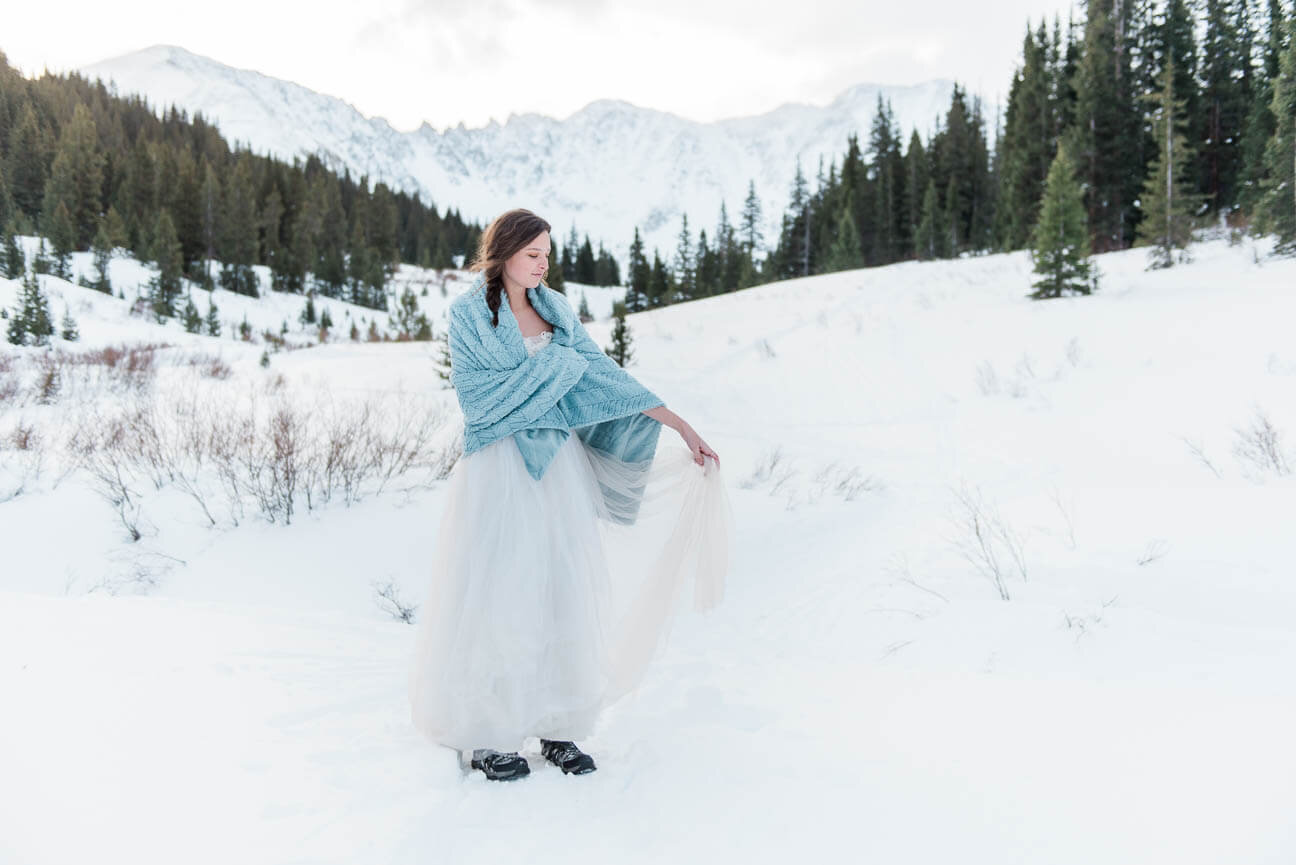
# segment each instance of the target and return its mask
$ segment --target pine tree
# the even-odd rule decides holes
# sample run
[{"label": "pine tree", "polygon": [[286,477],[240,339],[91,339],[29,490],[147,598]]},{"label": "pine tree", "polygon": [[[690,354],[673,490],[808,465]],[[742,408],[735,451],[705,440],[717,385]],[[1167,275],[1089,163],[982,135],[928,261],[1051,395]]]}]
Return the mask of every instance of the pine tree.
[{"label": "pine tree", "polygon": [[644,245],[637,226],[636,225],[632,243],[629,250],[629,284],[627,288],[625,300],[629,312],[637,312],[646,309],[648,305],[648,284],[651,274],[651,268],[644,254]]},{"label": "pine tree", "polygon": [[[1093,234],[1092,247],[1098,251],[1126,248],[1132,235],[1138,211],[1133,205],[1144,175],[1141,118],[1133,90],[1131,22],[1134,16],[1133,5],[1122,0],[1094,0],[1087,4],[1083,48],[1079,56],[1075,82],[1075,117],[1067,138],[1075,165],[1084,181],[1088,224]],[[1161,30],[1163,40],[1169,32],[1178,40],[1181,34],[1177,24]],[[1182,0],[1169,0],[1172,6]]]},{"label": "pine tree", "polygon": [[545,278],[545,284],[559,292],[565,294],[565,275],[561,263],[561,259],[558,254],[552,243],[548,259],[549,265]]},{"label": "pine tree", "polygon": [[32,263],[32,271],[36,274],[49,274],[54,272],[54,268],[50,259],[45,237],[41,235],[37,246],[37,250]]},{"label": "pine tree", "polygon": [[1272,110],[1274,86],[1281,72],[1280,61],[1287,45],[1289,36],[1281,0],[1268,0],[1268,15],[1265,38],[1241,145],[1241,178],[1238,198],[1244,208],[1254,211],[1262,195],[1261,184],[1266,175],[1265,150],[1276,129],[1276,120]]},{"label": "pine tree", "polygon": [[1280,59],[1279,74],[1274,81],[1271,109],[1275,119],[1275,131],[1265,148],[1265,177],[1261,184],[1263,197],[1260,207],[1260,224],[1263,229],[1278,235],[1277,251],[1283,253],[1296,253],[1296,13],[1288,23],[1288,44]]},{"label": "pine tree", "polygon": [[859,233],[849,207],[842,207],[836,223],[834,241],[824,265],[824,272],[833,272],[864,267],[864,257],[860,242]]},{"label": "pine tree", "polygon": [[96,276],[92,286],[99,291],[111,295],[112,291],[109,273],[113,245],[106,226],[106,220],[101,220],[94,237],[92,244],[93,264]]},{"label": "pine tree", "polygon": [[24,274],[26,265],[25,257],[21,248],[17,241],[17,228],[11,219],[4,229],[4,247],[0,255],[0,272],[6,279],[18,279]]},{"label": "pine tree", "polygon": [[395,313],[392,319],[397,329],[398,339],[405,340],[427,341],[431,339],[432,335],[430,323],[425,313],[420,310],[418,300],[411,288],[407,285],[398,299]]},{"label": "pine tree", "polygon": [[224,289],[253,297],[259,296],[258,282],[254,269],[258,248],[258,217],[254,190],[251,176],[250,157],[238,158],[223,191],[219,249],[223,264],[219,282]]},{"label": "pine tree", "polygon": [[687,214],[683,213],[680,232],[677,238],[677,245],[673,265],[673,271],[676,287],[676,293],[671,302],[692,299],[695,295],[695,259],[688,224]]},{"label": "pine tree", "polygon": [[614,302],[613,315],[614,322],[611,335],[612,343],[605,349],[605,353],[618,363],[622,367],[627,366],[633,358],[632,345],[632,339],[626,319],[626,309],[624,303],[618,301]]},{"label": "pine tree", "polygon": [[929,260],[949,257],[950,252],[949,240],[950,236],[944,209],[941,204],[937,193],[934,179],[929,179],[923,199],[920,219],[915,234],[916,253],[920,260]]},{"label": "pine tree", "polygon": [[333,321],[327,307],[323,307],[320,316],[320,327],[326,329],[331,329],[333,326]]},{"label": "pine tree", "polygon": [[203,320],[194,302],[191,293],[186,293],[186,303],[182,315],[182,322],[185,330],[190,333],[198,334],[202,332]]},{"label": "pine tree", "polygon": [[582,292],[578,312],[578,317],[582,323],[587,323],[594,320],[589,306],[586,292]]},{"label": "pine tree", "polygon": [[49,134],[40,121],[31,100],[27,99],[20,110],[17,122],[9,132],[8,159],[6,166],[7,182],[15,207],[34,222],[39,218],[43,202],[46,177],[46,167],[51,161]]},{"label": "pine tree", "polygon": [[657,249],[654,249],[654,256],[648,289],[648,303],[651,308],[667,305],[672,302],[671,297],[670,277]]},{"label": "pine tree", "polygon": [[[1201,125],[1196,135],[1198,145],[1197,186],[1204,191],[1212,211],[1228,208],[1236,201],[1240,159],[1239,142],[1246,116],[1251,84],[1250,33],[1239,33],[1238,11],[1234,8],[1245,5],[1237,0],[1206,0],[1206,26],[1202,52]],[[1244,14],[1240,24],[1249,27]]]},{"label": "pine tree", "polygon": [[60,324],[60,337],[66,341],[75,341],[79,340],[79,331],[75,321],[71,315],[69,310],[65,305],[65,311]]},{"label": "pine tree", "polygon": [[1058,123],[1056,116],[1056,99],[1052,91],[1048,34],[1042,21],[1033,35],[1028,26],[1023,45],[1023,64],[1014,77],[1009,94],[1003,134],[997,138],[998,157],[995,162],[1000,168],[1001,199],[996,209],[995,234],[997,245],[1003,249],[1020,249],[1028,243],[1036,220],[1045,179],[1057,145]]},{"label": "pine tree", "polygon": [[1092,275],[1089,234],[1085,219],[1084,198],[1067,145],[1064,141],[1059,147],[1046,181],[1040,216],[1035,228],[1032,251],[1034,270],[1040,277],[1033,285],[1032,298],[1057,298],[1068,292],[1090,294]]},{"label": "pine tree", "polygon": [[438,344],[436,359],[434,363],[434,367],[443,389],[450,387],[452,368],[452,361],[449,347],[448,330],[436,335],[435,340]]},{"label": "pine tree", "polygon": [[9,327],[9,339],[11,343],[22,345],[26,341],[39,346],[47,345],[54,331],[48,300],[35,274],[27,274],[23,280],[23,288],[19,302],[20,306],[11,319]]},{"label": "pine tree", "polygon": [[153,249],[156,263],[160,273],[149,282],[151,307],[158,322],[176,315],[175,302],[182,288],[182,275],[183,263],[180,245],[169,210],[162,210],[158,216],[154,232]]},{"label": "pine tree", "polygon": [[754,262],[754,257],[757,249],[763,246],[764,240],[762,225],[763,220],[761,203],[754,186],[754,180],[749,180],[749,185],[742,212],[740,231],[744,253],[749,260]]},{"label": "pine tree", "polygon": [[317,314],[313,298],[313,295],[308,294],[303,310],[299,315],[300,322],[304,325],[314,325],[317,321]]},{"label": "pine tree", "polygon": [[97,133],[93,119],[86,105],[78,103],[61,133],[44,191],[43,213],[52,213],[60,203],[66,208],[69,232],[69,252],[89,244],[97,226],[101,211],[101,193],[103,182],[103,157],[98,151]]},{"label": "pine tree", "polygon": [[1191,219],[1199,197],[1189,191],[1195,186],[1189,174],[1192,158],[1183,129],[1187,121],[1184,103],[1173,91],[1175,77],[1173,63],[1168,63],[1164,69],[1160,84],[1160,92],[1155,96],[1154,131],[1159,148],[1146,179],[1141,204],[1145,217],[1138,230],[1138,240],[1152,247],[1148,265],[1153,268],[1171,267],[1175,260],[1175,250],[1181,250],[1179,261],[1186,261],[1186,249],[1191,239]]},{"label": "pine tree", "polygon": [[70,257],[75,248],[76,230],[66,204],[58,200],[52,210],[45,210],[50,216],[47,230],[53,250],[53,274],[65,279],[70,279]]},{"label": "pine tree", "polygon": [[208,310],[205,319],[205,326],[207,334],[214,337],[218,337],[221,332],[221,327],[218,314],[218,310],[213,298],[209,295],[209,301]]}]

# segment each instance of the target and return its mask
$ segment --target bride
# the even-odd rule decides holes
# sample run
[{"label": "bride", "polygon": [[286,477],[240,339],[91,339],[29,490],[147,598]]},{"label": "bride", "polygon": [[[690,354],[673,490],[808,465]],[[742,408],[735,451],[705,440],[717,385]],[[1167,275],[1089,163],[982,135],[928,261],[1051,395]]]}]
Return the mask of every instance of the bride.
[{"label": "bride", "polygon": [[[710,610],[722,599],[732,517],[716,453],[690,425],[604,353],[589,337],[564,295],[543,284],[550,253],[550,224],[527,209],[513,209],[497,217],[483,233],[472,269],[479,272],[471,288],[451,303],[449,333],[451,380],[464,416],[464,454],[452,472],[432,559],[430,589],[417,628],[409,679],[413,724],[432,741],[458,750],[461,763],[497,781],[529,775],[530,763],[518,750],[527,737],[538,737],[542,757],[570,774],[594,771],[595,761],[574,743],[590,735],[602,711],[638,686],[672,619],[680,585],[692,577],[694,608]],[[685,447],[658,444],[662,425],[677,431]]]}]

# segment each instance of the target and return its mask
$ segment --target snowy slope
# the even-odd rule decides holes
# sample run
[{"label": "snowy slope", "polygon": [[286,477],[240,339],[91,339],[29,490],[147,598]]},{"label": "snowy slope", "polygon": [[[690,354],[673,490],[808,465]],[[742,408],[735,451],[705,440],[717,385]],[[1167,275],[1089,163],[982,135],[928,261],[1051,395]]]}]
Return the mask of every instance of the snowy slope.
[{"label": "snowy slope", "polygon": [[[1094,297],[1029,302],[1029,260],[1021,253],[814,276],[631,316],[637,374],[720,452],[739,531],[726,600],[712,615],[683,618],[641,692],[610,711],[586,746],[600,764],[593,775],[564,777],[527,744],[533,775],[508,786],[458,772],[453,753],[423,741],[409,725],[403,678],[412,632],[376,607],[371,582],[388,579],[418,602],[445,484],[411,485],[298,514],[290,527],[249,518],[208,527],[194,503],[172,487],[140,489],[146,535],[134,543],[82,473],[64,474],[51,456],[37,476],[8,433],[19,423],[65,433],[78,402],[114,394],[73,393],[50,404],[0,405],[0,499],[25,471],[24,491],[0,503],[0,694],[0,862],[134,862],[786,862],[794,858],[897,863],[1290,863],[1296,856],[1296,679],[1296,541],[1290,527],[1296,476],[1265,470],[1237,447],[1262,413],[1279,433],[1278,450],[1296,467],[1296,356],[1288,324],[1296,317],[1296,261],[1266,259],[1251,245],[1198,244],[1194,264],[1149,274],[1141,249],[1100,256],[1104,286]],[[283,374],[282,390],[307,399],[335,392],[379,395],[397,386],[432,407],[454,399],[437,385],[424,344],[336,344],[276,354],[268,371],[254,364],[261,347],[199,337],[243,360],[231,378],[204,391],[228,401]],[[975,492],[1004,534],[993,540],[1010,600],[961,552],[972,539],[957,492]],[[89,342],[133,326],[139,340],[155,339],[151,326],[114,320],[90,291],[51,283],[72,305]],[[188,382],[180,353],[159,358],[158,394]],[[39,351],[6,347],[0,358],[23,370]],[[18,286],[0,280],[0,300],[9,308]],[[604,343],[607,321],[589,327]]]},{"label": "snowy slope", "polygon": [[[825,169],[843,154],[852,131],[865,144],[879,94],[891,100],[905,143],[914,127],[926,138],[948,107],[952,82],[941,80],[910,86],[856,85],[825,106],[789,104],[759,116],[700,123],[614,99],[597,100],[562,120],[534,114],[511,114],[504,124],[436,129],[427,124],[410,133],[396,132],[382,118],[366,118],[345,101],[249,70],[235,69],[175,46],[160,45],[81,68],[83,74],[115,83],[119,94],[142,93],[157,109],[174,104],[213,120],[227,138],[285,159],[316,152],[339,171],[344,167],[421,196],[441,209],[455,207],[467,218],[484,222],[510,207],[527,206],[548,219],[563,242],[573,224],[624,262],[637,224],[650,251],[656,245],[666,258],[674,251],[682,214],[688,214],[694,235],[701,226],[712,236],[722,200],[735,225],[751,180],[764,206],[766,240],[774,242],[799,157],[806,175],[813,180],[821,158]],[[994,106],[987,106],[987,124],[993,130]]]}]

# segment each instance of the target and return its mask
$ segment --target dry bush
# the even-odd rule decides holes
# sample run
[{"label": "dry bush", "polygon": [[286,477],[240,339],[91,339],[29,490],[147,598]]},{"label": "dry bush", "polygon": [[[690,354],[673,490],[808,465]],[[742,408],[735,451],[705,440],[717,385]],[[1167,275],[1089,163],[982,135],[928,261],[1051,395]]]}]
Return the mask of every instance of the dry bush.
[{"label": "dry bush", "polygon": [[1015,568],[1024,583],[1027,579],[1028,573],[1024,552],[1024,539],[999,512],[994,504],[985,500],[978,488],[969,489],[962,482],[957,490],[952,490],[956,506],[955,512],[951,519],[954,535],[950,540],[951,545],[985,577],[992,583],[1001,599],[1009,601],[1008,579],[1010,568]]},{"label": "dry bush", "polygon": [[1287,475],[1291,473],[1290,461],[1284,447],[1281,433],[1262,409],[1256,408],[1254,417],[1250,426],[1246,428],[1235,428],[1234,454],[1246,467],[1263,474]]}]

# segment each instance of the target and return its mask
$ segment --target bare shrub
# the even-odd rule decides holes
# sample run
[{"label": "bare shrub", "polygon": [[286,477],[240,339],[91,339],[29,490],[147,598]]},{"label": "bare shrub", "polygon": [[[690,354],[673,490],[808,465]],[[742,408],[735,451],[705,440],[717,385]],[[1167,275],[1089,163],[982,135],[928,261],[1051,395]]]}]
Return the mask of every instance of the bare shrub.
[{"label": "bare shrub", "polygon": [[1217,478],[1221,478],[1222,474],[1219,470],[1207,456],[1201,444],[1182,435],[1180,438],[1185,444],[1195,458],[1209,469]]},{"label": "bare shrub", "polygon": [[63,353],[55,351],[49,351],[41,354],[37,362],[38,369],[36,383],[36,401],[41,404],[51,404],[55,402],[61,392],[63,381]]},{"label": "bare shrub", "polygon": [[1234,455],[1246,465],[1264,474],[1288,475],[1292,472],[1282,441],[1281,433],[1273,424],[1263,410],[1257,407],[1251,425],[1246,428],[1235,428]]},{"label": "bare shrub", "polygon": [[983,361],[977,365],[975,377],[978,390],[983,396],[990,396],[998,394],[1001,389],[999,378],[992,364],[988,361]]},{"label": "bare shrub", "polygon": [[882,487],[881,481],[872,475],[865,475],[858,466],[843,466],[834,460],[822,467],[813,477],[810,495],[810,501],[816,501],[827,493],[835,494],[845,501],[853,501],[862,493],[877,490]]},{"label": "bare shrub", "polygon": [[417,607],[404,602],[401,598],[397,587],[393,581],[388,580],[382,583],[375,581],[372,585],[375,595],[375,602],[380,609],[399,621],[409,624],[413,623]]},{"label": "bare shrub", "polygon": [[0,495],[0,502],[8,501],[23,494],[32,481],[40,478],[45,462],[47,451],[44,439],[34,425],[26,423],[20,419],[10,431],[0,441],[0,446],[16,451],[15,458],[8,462],[13,466],[17,478],[15,486],[7,492]]},{"label": "bare shrub", "polygon": [[970,490],[961,482],[959,489],[952,490],[957,508],[952,520],[955,535],[950,542],[962,556],[993,584],[1000,598],[1004,600],[1011,599],[1007,582],[1010,567],[1014,567],[1023,581],[1027,580],[1027,567],[1024,554],[1024,540],[1000,513],[994,504],[985,500],[978,487]]},{"label": "bare shrub", "polygon": [[1149,541],[1144,550],[1139,556],[1136,561],[1139,566],[1143,566],[1163,557],[1168,550],[1168,543],[1163,539],[1154,539]]},{"label": "bare shrub", "polygon": [[140,500],[132,488],[134,480],[129,452],[129,428],[121,418],[102,418],[91,424],[78,425],[69,446],[81,466],[91,477],[94,490],[113,507],[132,542],[139,540]]},{"label": "bare shrub", "polygon": [[766,451],[759,457],[750,475],[745,479],[739,482],[739,486],[745,489],[751,489],[781,476],[786,472],[792,471],[788,467],[781,447],[776,446]]}]

